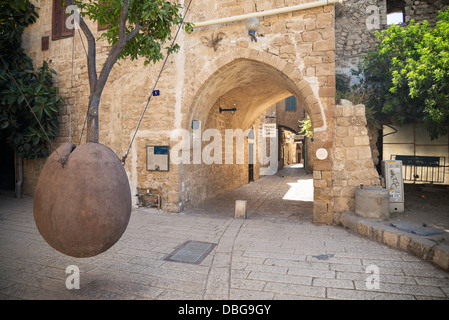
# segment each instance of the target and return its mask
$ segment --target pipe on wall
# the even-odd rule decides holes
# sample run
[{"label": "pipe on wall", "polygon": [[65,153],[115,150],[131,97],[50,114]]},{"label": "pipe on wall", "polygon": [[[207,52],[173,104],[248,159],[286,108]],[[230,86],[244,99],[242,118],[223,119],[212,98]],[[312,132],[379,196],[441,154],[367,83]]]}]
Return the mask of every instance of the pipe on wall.
[{"label": "pipe on wall", "polygon": [[195,23],[193,27],[195,28],[199,28],[208,26],[228,23],[245,20],[252,17],[264,17],[269,16],[303,10],[334,4],[340,1],[336,0],[320,0],[318,1],[287,7],[269,10],[247,14],[224,18]]}]

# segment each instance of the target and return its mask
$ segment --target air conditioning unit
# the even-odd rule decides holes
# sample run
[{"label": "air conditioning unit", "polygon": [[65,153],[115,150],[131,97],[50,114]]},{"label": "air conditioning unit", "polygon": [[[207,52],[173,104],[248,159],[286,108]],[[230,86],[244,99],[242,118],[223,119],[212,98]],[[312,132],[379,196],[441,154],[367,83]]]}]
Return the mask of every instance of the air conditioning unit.
[{"label": "air conditioning unit", "polygon": [[389,191],[390,213],[397,212],[404,212],[404,199],[405,201],[404,192],[404,186],[402,174],[402,161],[398,160],[383,160],[381,168],[383,177],[385,182],[385,188]]}]

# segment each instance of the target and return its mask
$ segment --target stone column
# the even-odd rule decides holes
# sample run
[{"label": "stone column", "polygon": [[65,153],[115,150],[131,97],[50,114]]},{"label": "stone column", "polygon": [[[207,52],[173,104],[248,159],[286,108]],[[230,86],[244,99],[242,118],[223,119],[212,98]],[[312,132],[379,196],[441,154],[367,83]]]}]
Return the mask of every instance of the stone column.
[{"label": "stone column", "polygon": [[355,190],[362,182],[364,186],[380,187],[380,180],[372,159],[370,144],[367,127],[364,105],[353,105],[349,100],[342,100],[340,105],[336,105],[336,113],[335,146],[333,155],[332,172],[332,180],[333,186],[331,195],[334,212],[354,211],[355,207]]},{"label": "stone column", "polygon": [[334,130],[328,130],[314,133],[313,150],[313,167],[314,189],[313,223],[317,224],[331,224],[333,219],[332,190],[333,190],[332,171],[332,161]]}]

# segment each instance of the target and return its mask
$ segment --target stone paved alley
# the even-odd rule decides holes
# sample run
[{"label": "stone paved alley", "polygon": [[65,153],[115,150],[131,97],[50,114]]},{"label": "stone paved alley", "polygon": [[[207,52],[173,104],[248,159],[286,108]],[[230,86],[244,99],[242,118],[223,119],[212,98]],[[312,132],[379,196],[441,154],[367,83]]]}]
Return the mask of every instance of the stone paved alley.
[{"label": "stone paved alley", "polygon": [[[123,236],[109,251],[91,258],[77,259],[66,256],[52,249],[41,237],[34,223],[31,198],[16,199],[12,194],[0,193],[0,299],[182,299],[233,299],[237,300],[248,299],[368,299],[449,299],[449,273],[417,257],[366,238],[340,227],[332,226],[318,226],[311,223],[311,195],[302,191],[302,202],[289,199],[300,188],[306,188],[311,179],[301,171],[288,168],[274,176],[266,177],[240,189],[217,198],[196,209],[180,214],[169,214],[153,209],[133,209],[128,228]],[[191,264],[164,260],[163,259],[188,240],[213,243],[213,249],[200,264]],[[248,219],[233,219],[234,200],[244,192],[253,193],[249,199]],[[66,267],[76,265],[80,271],[80,289],[66,289]],[[366,284],[373,266],[379,271],[379,289]]]}]

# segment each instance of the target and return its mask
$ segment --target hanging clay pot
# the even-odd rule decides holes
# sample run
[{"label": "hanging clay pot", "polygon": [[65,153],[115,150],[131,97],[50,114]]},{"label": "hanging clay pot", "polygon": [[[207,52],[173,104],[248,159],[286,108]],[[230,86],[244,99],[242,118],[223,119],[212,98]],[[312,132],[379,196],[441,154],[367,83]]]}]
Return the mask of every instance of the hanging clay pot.
[{"label": "hanging clay pot", "polygon": [[[34,219],[40,233],[50,246],[64,254],[75,257],[91,257],[106,251],[118,241],[126,229],[131,213],[131,194],[128,179],[122,163],[113,151],[106,146],[96,143],[87,143],[76,147],[71,143],[67,143],[58,148],[47,160],[41,172],[34,197]],[[65,160],[64,167],[61,163],[61,158]]]}]

